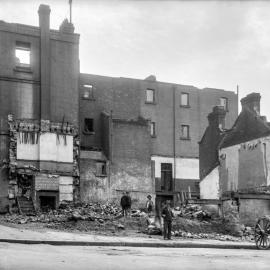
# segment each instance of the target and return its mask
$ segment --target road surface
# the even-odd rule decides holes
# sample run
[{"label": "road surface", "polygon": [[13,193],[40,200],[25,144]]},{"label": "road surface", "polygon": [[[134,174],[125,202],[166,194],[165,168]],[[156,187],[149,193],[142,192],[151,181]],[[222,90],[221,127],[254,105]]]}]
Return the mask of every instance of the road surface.
[{"label": "road surface", "polygon": [[73,270],[96,269],[101,270],[106,269],[110,270],[114,269],[118,270],[137,269],[135,270],[148,269],[171,269],[212,270],[226,269],[231,270],[236,269],[247,270],[270,269],[270,251],[226,249],[180,248],[141,248],[119,247],[88,247],[39,245],[31,245],[0,243],[0,270],[38,270],[42,269]]}]

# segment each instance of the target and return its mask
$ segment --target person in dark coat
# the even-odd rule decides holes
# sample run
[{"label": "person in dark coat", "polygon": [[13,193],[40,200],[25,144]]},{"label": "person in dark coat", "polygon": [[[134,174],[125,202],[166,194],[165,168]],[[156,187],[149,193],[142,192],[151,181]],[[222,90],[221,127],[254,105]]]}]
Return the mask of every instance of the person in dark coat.
[{"label": "person in dark coat", "polygon": [[129,194],[129,192],[125,192],[121,198],[120,202],[122,209],[122,215],[126,217],[127,217],[131,207],[131,198]]},{"label": "person in dark coat", "polygon": [[166,204],[162,211],[162,215],[164,222],[163,227],[164,225],[164,233],[163,231],[164,236],[164,240],[166,239],[171,240],[171,234],[172,224],[172,220],[174,216],[172,210],[170,206],[170,200],[168,200],[167,199]]}]

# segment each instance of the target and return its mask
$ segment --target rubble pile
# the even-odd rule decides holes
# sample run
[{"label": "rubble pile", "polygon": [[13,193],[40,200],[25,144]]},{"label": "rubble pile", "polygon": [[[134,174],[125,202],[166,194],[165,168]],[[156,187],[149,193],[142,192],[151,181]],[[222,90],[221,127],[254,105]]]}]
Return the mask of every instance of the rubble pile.
[{"label": "rubble pile", "polygon": [[202,207],[198,205],[187,205],[181,208],[179,207],[175,207],[173,211],[174,215],[177,216],[190,219],[197,219],[201,221],[207,221],[211,219],[212,217],[212,215],[208,212],[204,210],[202,210]]},{"label": "rubble pile", "polygon": [[51,210],[45,213],[43,212],[39,212],[34,216],[25,216],[16,214],[10,215],[5,215],[5,221],[7,222],[21,224],[32,222],[50,223],[57,222],[77,221],[79,220],[94,221],[96,220],[101,223],[105,223],[103,221],[115,219],[121,217],[121,211],[119,207],[113,204],[109,203],[104,204],[96,203],[90,203],[88,204],[64,204],[60,206],[58,210]]}]

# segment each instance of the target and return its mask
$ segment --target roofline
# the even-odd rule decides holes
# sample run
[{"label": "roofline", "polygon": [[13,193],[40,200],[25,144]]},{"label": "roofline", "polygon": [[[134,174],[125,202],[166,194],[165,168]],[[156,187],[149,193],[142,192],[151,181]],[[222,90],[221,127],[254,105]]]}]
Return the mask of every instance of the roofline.
[{"label": "roofline", "polygon": [[155,80],[157,81],[150,81],[143,79],[132,78],[126,77],[118,77],[102,75],[97,74],[85,73],[80,73],[80,77],[81,75],[86,76],[92,76],[108,78],[115,79],[123,79],[140,81],[146,83],[159,83],[173,86],[177,87],[178,86],[190,88],[193,88],[194,90],[207,91],[207,90],[212,91],[222,91],[227,93],[229,92],[234,94],[237,95],[234,91],[222,89],[216,88],[211,88],[207,87],[203,88],[199,88],[195,86],[176,83],[166,82]]}]

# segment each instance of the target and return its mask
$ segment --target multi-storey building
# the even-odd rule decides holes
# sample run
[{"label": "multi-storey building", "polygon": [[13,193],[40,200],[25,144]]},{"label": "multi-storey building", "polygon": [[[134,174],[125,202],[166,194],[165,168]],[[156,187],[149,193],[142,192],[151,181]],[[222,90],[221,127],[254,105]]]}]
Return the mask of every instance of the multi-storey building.
[{"label": "multi-storey building", "polygon": [[[116,78],[86,74],[80,74],[80,88],[81,96],[80,111],[81,133],[81,145],[83,149],[104,151],[104,136],[111,140],[110,150],[111,154],[104,157],[104,161],[114,160],[113,153],[125,144],[126,149],[125,156],[129,172],[124,178],[130,178],[132,185],[123,185],[121,181],[122,176],[118,174],[116,190],[128,189],[130,192],[134,190],[133,195],[137,197],[145,192],[154,193],[158,202],[167,199],[176,200],[180,198],[182,194],[199,195],[199,152],[198,143],[207,125],[206,116],[213,106],[222,105],[227,112],[226,122],[223,128],[230,128],[237,116],[238,110],[238,98],[236,93],[212,88],[199,89],[193,86],[158,82],[154,76],[150,76],[144,80],[124,78]],[[101,120],[104,111],[112,121],[130,121],[135,125],[135,119],[141,119],[148,122],[149,141],[139,141],[138,128],[134,130],[134,140],[126,140],[127,136],[124,130],[116,135],[112,132],[107,132]],[[149,168],[149,161],[142,160],[140,155],[136,156],[141,162],[137,164],[130,160],[128,150],[132,149],[133,141],[136,145],[136,149],[150,149],[151,168]],[[138,165],[145,172],[151,171],[151,177],[148,172],[143,175],[145,182],[140,181],[136,184],[131,176],[133,171],[137,171]],[[110,182],[110,189],[114,195],[112,179],[108,181],[105,176],[102,181]],[[81,177],[81,183],[89,181],[95,182],[95,177],[91,180],[86,177]],[[117,136],[119,141],[117,145],[113,143]],[[111,170],[107,170],[106,176],[110,177]],[[99,185],[104,187],[104,182],[98,181]],[[126,130],[131,132],[130,126],[126,126]],[[148,156],[144,156],[147,160]]]},{"label": "multi-storey building", "polygon": [[119,199],[123,191],[130,191],[134,203],[140,204],[145,202],[146,196],[150,193],[159,202],[167,198],[177,200],[182,193],[197,194],[199,180],[198,143],[206,126],[206,116],[213,106],[220,104],[227,110],[226,127],[230,127],[237,116],[237,96],[234,92],[208,88],[200,89],[192,86],[158,82],[154,76],[150,76],[144,80],[99,76],[79,73],[79,35],[74,33],[74,26],[65,19],[58,32],[50,29],[50,7],[41,4],[39,11],[39,27],[0,22],[0,118],[1,122],[0,139],[1,170],[0,179],[0,203],[4,206],[25,195],[33,200],[35,207],[56,207],[62,201],[73,201],[77,198],[83,201],[96,200],[110,200]]},{"label": "multi-storey building", "polygon": [[56,207],[62,200],[73,201],[78,185],[78,168],[77,164],[78,148],[77,142],[78,138],[78,104],[79,100],[78,89],[79,67],[79,35],[74,33],[74,26],[65,20],[58,31],[50,29],[50,7],[45,5],[39,5],[39,27],[10,23],[0,22],[0,132],[0,161],[1,165],[0,180],[0,205],[5,207],[16,198],[28,197],[38,207],[49,206]]}]

